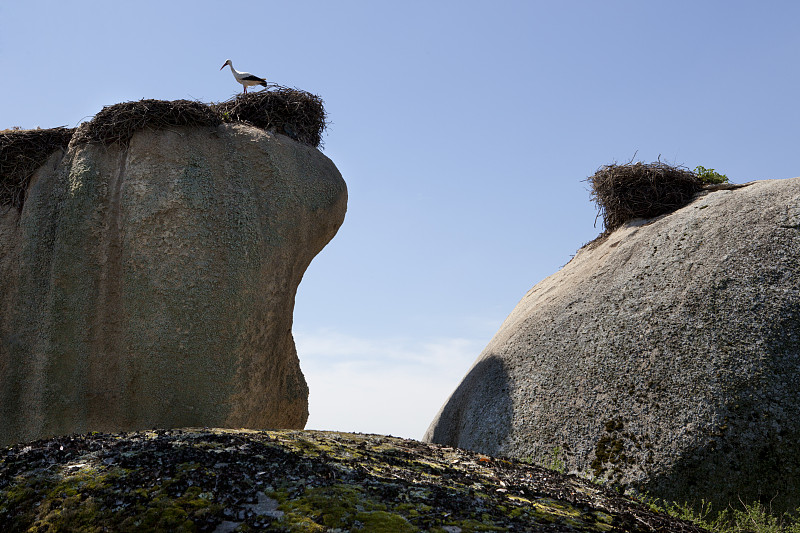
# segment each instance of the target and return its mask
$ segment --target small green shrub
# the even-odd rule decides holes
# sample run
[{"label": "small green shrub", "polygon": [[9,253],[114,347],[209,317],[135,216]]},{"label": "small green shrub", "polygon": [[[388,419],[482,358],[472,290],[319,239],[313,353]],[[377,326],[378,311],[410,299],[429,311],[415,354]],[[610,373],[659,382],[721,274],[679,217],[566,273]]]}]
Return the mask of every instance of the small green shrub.
[{"label": "small green shrub", "polygon": [[566,466],[564,461],[562,457],[562,451],[560,447],[557,446],[551,450],[549,458],[546,459],[543,466],[551,470],[553,470],[563,474],[566,472]]},{"label": "small green shrub", "polygon": [[742,502],[741,508],[735,508],[725,509],[718,513],[713,510],[709,502],[702,501],[698,508],[687,503],[681,504],[639,497],[638,499],[647,505],[653,511],[665,513],[676,518],[686,520],[713,533],[800,533],[800,508],[794,513],[778,514],[757,501],[749,505]]},{"label": "small green shrub", "polygon": [[708,169],[702,166],[698,166],[695,168],[695,172],[700,180],[705,184],[717,184],[728,183],[729,181],[728,176],[718,173],[713,169]]},{"label": "small green shrub", "polygon": [[537,465],[542,467],[562,474],[566,474],[566,465],[563,459],[561,447],[556,446],[546,455],[538,458],[534,457],[528,457],[520,459],[520,462],[533,465]]}]

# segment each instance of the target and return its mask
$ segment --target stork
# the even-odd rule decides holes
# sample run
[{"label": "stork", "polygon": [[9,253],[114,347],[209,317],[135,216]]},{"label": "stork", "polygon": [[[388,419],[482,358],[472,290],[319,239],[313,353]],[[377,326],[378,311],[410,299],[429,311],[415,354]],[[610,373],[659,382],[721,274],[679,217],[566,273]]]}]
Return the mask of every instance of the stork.
[{"label": "stork", "polygon": [[267,81],[250,73],[237,71],[233,66],[232,62],[229,58],[220,69],[221,71],[225,66],[229,66],[236,80],[243,85],[245,95],[247,92],[247,87],[252,86],[261,85],[267,88]]}]

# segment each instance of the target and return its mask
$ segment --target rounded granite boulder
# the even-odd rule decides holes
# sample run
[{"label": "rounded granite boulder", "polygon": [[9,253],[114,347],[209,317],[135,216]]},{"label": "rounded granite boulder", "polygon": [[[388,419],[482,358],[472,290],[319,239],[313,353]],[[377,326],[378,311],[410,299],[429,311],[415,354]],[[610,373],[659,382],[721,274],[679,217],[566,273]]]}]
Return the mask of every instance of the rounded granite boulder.
[{"label": "rounded granite boulder", "polygon": [[581,249],[560,271],[537,284],[519,303],[429,427],[425,440],[497,455],[536,460],[558,454],[570,471],[615,482],[672,500],[698,502],[703,498],[722,510],[729,501],[770,501],[774,508],[794,510],[800,498],[800,178],[754,182],[737,188],[700,193],[688,206],[654,219],[632,221]]},{"label": "rounded granite boulder", "polygon": [[0,418],[2,443],[87,431],[123,431],[155,427],[212,426],[260,428],[303,428],[308,415],[308,389],[299,365],[291,330],[295,293],[309,262],[332,239],[345,218],[347,188],[335,165],[317,149],[242,123],[138,131],[126,146],[72,142],[65,153],[55,153],[31,178],[23,210],[8,209],[0,222]]}]

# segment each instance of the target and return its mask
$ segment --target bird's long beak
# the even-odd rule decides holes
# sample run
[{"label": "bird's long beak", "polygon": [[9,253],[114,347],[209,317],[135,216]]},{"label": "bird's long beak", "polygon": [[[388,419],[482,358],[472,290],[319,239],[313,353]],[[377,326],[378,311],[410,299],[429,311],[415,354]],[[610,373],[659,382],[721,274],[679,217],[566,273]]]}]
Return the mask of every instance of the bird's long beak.
[{"label": "bird's long beak", "polygon": [[227,67],[227,61],[225,64],[224,63],[220,69],[221,71],[226,65]]}]

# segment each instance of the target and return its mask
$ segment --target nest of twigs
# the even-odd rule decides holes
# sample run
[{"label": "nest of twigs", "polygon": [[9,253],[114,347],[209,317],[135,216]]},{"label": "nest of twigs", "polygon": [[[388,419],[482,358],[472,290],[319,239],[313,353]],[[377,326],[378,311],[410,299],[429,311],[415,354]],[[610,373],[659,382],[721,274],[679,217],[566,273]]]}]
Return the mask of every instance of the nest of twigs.
[{"label": "nest of twigs", "polygon": [[185,100],[168,101],[149,99],[139,101],[121,103],[104,107],[92,120],[82,125],[75,134],[75,143],[94,143],[108,145],[116,143],[127,144],[135,132],[144,129],[160,130],[180,126],[215,126],[220,124],[221,120],[210,106],[200,102]]},{"label": "nest of twigs", "polygon": [[0,130],[0,205],[12,205],[21,209],[28,182],[35,171],[54,150],[66,148],[72,138],[74,143],[113,144],[128,145],[135,132],[144,129],[160,130],[183,126],[216,126],[224,122],[246,122],[254,126],[286,135],[295,140],[316,147],[322,144],[322,133],[326,125],[326,115],[321,97],[300,90],[273,85],[274,90],[244,94],[222,103],[210,104],[186,100],[168,101],[149,99],[106,106],[90,121],[81,125],[77,130],[62,128],[42,130]]},{"label": "nest of twigs", "polygon": [[703,183],[695,173],[685,168],[670,165],[659,161],[647,164],[643,163],[614,164],[603,166],[592,176],[587,179],[592,188],[591,197],[598,207],[598,217],[602,216],[606,233],[612,231],[628,221],[638,218],[651,218],[674,211],[688,204],[697,192],[703,189]]},{"label": "nest of twigs", "polygon": [[321,145],[323,132],[326,125],[326,115],[321,97],[300,90],[279,86],[275,90],[263,91],[240,95],[228,101],[212,105],[223,121],[228,122],[244,121],[260,128],[273,130],[286,135],[297,141],[316,147]]},{"label": "nest of twigs", "polygon": [[63,127],[48,129],[24,130],[6,130],[0,131],[0,205],[9,205],[21,209],[29,180],[35,172],[48,158],[54,151],[66,149],[75,130]]}]

